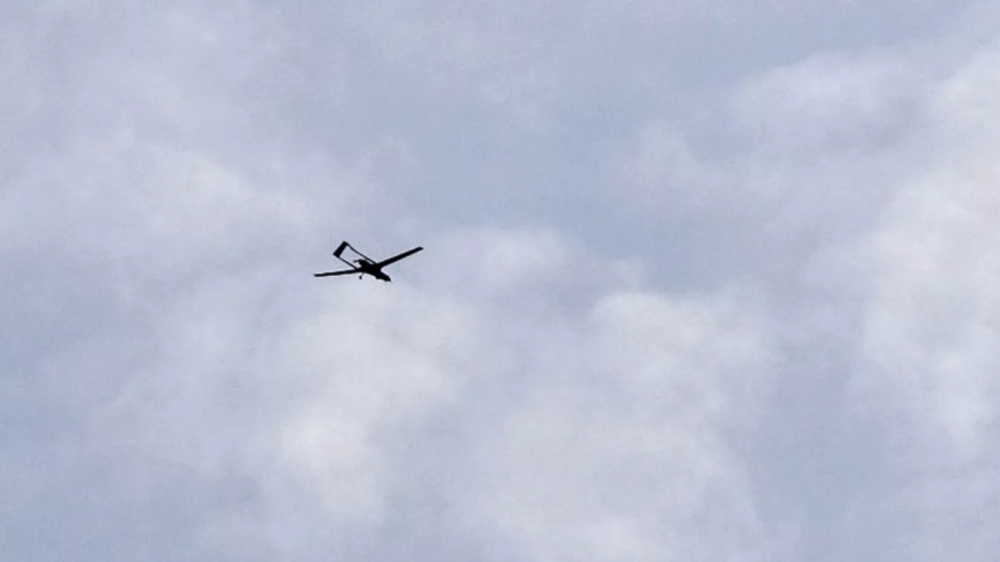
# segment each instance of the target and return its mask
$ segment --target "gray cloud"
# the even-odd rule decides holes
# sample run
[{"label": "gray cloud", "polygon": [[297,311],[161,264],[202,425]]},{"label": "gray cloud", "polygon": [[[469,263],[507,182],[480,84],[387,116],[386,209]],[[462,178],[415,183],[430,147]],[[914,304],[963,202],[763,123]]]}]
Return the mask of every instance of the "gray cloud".
[{"label": "gray cloud", "polygon": [[[426,2],[235,4],[6,3],[0,30],[0,148],[0,285],[3,289],[0,398],[0,551],[17,560],[784,560],[932,560],[956,553],[971,561],[996,558],[996,408],[993,213],[996,12],[989,4],[772,2],[753,7],[721,0],[707,3],[513,3],[452,7]],[[419,242],[428,250],[397,265],[396,283],[313,282],[341,237],[381,256]]]}]

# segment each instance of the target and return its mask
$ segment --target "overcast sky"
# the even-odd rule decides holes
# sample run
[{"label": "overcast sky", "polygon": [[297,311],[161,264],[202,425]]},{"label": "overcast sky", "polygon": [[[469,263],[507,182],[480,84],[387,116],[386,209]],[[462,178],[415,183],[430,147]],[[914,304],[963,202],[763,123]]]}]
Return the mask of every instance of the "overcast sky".
[{"label": "overcast sky", "polygon": [[[376,1],[0,0],[0,559],[25,562],[244,561],[609,562],[996,561],[1000,548],[1000,4],[950,0],[640,0]],[[420,244],[427,250],[390,267],[394,283],[310,275],[337,266],[330,253],[343,238],[377,259]]]}]

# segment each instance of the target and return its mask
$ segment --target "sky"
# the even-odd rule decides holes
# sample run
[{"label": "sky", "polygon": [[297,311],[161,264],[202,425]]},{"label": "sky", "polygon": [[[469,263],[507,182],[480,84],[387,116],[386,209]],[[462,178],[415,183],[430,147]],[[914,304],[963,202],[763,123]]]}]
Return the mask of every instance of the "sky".
[{"label": "sky", "polygon": [[[0,0],[0,559],[23,561],[469,561],[538,562],[991,561],[1000,559],[1000,129],[1000,6],[984,0],[768,0],[497,1],[347,0],[232,1]],[[310,275],[338,265],[330,254],[342,239],[378,259],[421,244],[426,250],[390,267],[393,283]]]}]

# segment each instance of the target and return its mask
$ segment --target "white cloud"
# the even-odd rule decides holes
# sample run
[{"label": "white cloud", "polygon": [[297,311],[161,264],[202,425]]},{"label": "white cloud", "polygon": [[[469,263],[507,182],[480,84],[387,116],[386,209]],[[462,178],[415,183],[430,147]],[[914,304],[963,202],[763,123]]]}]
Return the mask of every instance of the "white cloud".
[{"label": "white cloud", "polygon": [[847,215],[868,215],[867,207],[877,207],[890,186],[878,185],[904,173],[910,162],[912,133],[921,123],[931,69],[920,69],[914,61],[915,51],[883,52],[868,55],[820,54],[791,65],[769,69],[736,82],[718,106],[705,110],[725,133],[723,147],[712,146],[702,139],[705,133],[681,118],[647,125],[636,133],[618,166],[625,193],[641,204],[665,214],[679,214],[678,208],[707,216],[722,215],[755,222],[758,229],[770,232],[776,228],[783,237],[791,230],[821,226],[832,227],[836,221],[845,221],[856,232],[858,224]]},{"label": "white cloud", "polygon": [[896,420],[890,426],[895,439],[890,448],[896,460],[895,469],[906,475],[897,493],[886,500],[889,508],[908,513],[900,541],[908,559],[934,560],[953,551],[953,545],[963,545],[961,557],[973,560],[991,560],[996,547],[996,497],[1000,484],[990,467],[996,463],[1000,388],[1000,354],[995,343],[1000,335],[1000,310],[996,296],[1000,286],[1000,240],[995,227],[1000,216],[995,155],[997,148],[996,106],[998,53],[995,43],[982,50],[932,92],[928,137],[934,156],[922,164],[920,176],[902,186],[872,237],[867,241],[873,276],[871,296],[865,308],[864,349],[868,368],[855,378],[859,397],[870,401],[868,415]]},{"label": "white cloud", "polygon": [[[9,118],[0,134],[0,254],[4,294],[0,423],[0,536],[19,559],[255,559],[774,560],[795,547],[797,557],[871,559],[893,546],[899,559],[941,559],[953,544],[969,545],[962,559],[986,559],[995,551],[996,371],[995,248],[996,50],[974,44],[996,33],[978,17],[978,39],[927,39],[920,18],[948,11],[942,3],[774,2],[751,6],[726,0],[703,3],[488,3],[457,7],[411,2],[320,6],[311,2],[213,8],[185,2],[139,8],[101,3],[14,7],[0,39],[0,107]],[[312,279],[341,237],[378,256],[419,243],[426,251],[393,267],[394,284]],[[615,262],[588,245],[606,238],[636,254]],[[613,194],[598,194],[613,167]],[[938,84],[959,60],[962,70]]]},{"label": "white cloud", "polygon": [[915,395],[915,409],[925,410],[948,431],[960,449],[975,454],[996,414],[990,398],[996,392],[993,368],[998,358],[991,344],[1000,316],[994,304],[1000,263],[997,258],[1000,240],[992,227],[1000,216],[1000,203],[995,186],[1000,177],[992,156],[998,145],[997,129],[985,115],[1000,115],[988,92],[998,91],[994,68],[997,50],[989,49],[940,88],[935,99],[934,130],[938,142],[936,156],[925,175],[900,191],[873,242],[878,284],[870,310],[869,349],[886,373]]},{"label": "white cloud", "polygon": [[732,101],[732,112],[735,120],[757,144],[764,144],[765,150],[812,151],[875,148],[898,139],[912,117],[915,104],[922,100],[922,78],[905,58],[886,53],[862,58],[840,55],[819,55],[790,67],[771,70],[742,86]]},{"label": "white cloud", "polygon": [[444,301],[427,301],[411,291],[391,293],[364,288],[335,291],[338,297],[325,300],[327,310],[303,321],[283,337],[279,359],[272,371],[283,379],[288,389],[287,408],[273,438],[281,463],[304,479],[303,486],[320,493],[333,511],[355,517],[379,519],[386,486],[379,450],[378,433],[417,420],[441,403],[455,400],[469,378],[476,376],[472,359],[479,343],[477,323],[482,321],[458,306]]},{"label": "white cloud", "polygon": [[495,520],[513,539],[525,543],[532,560],[656,560],[767,559],[773,538],[755,513],[753,493],[734,443],[742,432],[752,432],[754,413],[767,393],[763,376],[770,352],[759,325],[724,300],[677,302],[656,294],[614,293],[604,296],[591,310],[586,330],[574,334],[572,346],[562,349],[557,358],[530,368],[533,390],[487,448],[497,452],[489,464],[487,495],[479,501],[483,516]]},{"label": "white cloud", "polygon": [[[108,495],[115,513],[128,513],[134,506],[163,501],[149,490],[175,487],[178,480],[213,489],[229,479],[256,491],[239,502],[223,499],[207,503],[183,531],[212,551],[232,555],[255,543],[255,552],[307,557],[320,545],[332,546],[352,528],[376,529],[394,519],[395,497],[408,482],[406,459],[433,443],[433,435],[407,430],[466,402],[497,413],[501,426],[479,425],[474,418],[451,418],[454,423],[472,423],[477,442],[471,451],[448,450],[462,477],[457,483],[432,476],[416,484],[446,493],[470,532],[501,537],[536,557],[622,559],[709,558],[718,553],[768,552],[768,531],[754,513],[754,499],[735,442],[748,431],[763,397],[768,349],[762,330],[738,298],[675,300],[661,294],[617,291],[612,277],[597,294],[583,325],[565,309],[493,306],[498,281],[535,284],[552,276],[552,263],[511,249],[566,248],[569,244],[548,232],[467,232],[478,251],[466,254],[460,245],[435,249],[491,276],[459,297],[429,297],[403,277],[392,285],[345,282],[312,284],[299,295],[284,294],[271,301],[276,276],[220,272],[189,285],[189,293],[149,307],[150,318],[131,320],[132,327],[97,334],[46,363],[46,388],[85,423],[73,453],[91,469],[81,485]],[[580,260],[560,263],[560,274],[571,278],[593,266]],[[402,460],[391,453],[392,444],[404,434],[415,440]],[[717,532],[731,537],[709,549],[698,544]],[[481,394],[483,388],[511,386],[501,395]],[[721,504],[729,514],[720,520],[709,514]]]}]

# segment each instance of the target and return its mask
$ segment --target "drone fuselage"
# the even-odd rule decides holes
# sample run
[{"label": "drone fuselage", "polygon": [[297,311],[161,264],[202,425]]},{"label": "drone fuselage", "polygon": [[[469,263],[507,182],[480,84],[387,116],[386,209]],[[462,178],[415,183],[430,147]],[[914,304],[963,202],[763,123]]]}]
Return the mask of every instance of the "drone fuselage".
[{"label": "drone fuselage", "polygon": [[362,276],[367,274],[385,282],[391,282],[391,278],[386,274],[374,263],[366,259],[362,258],[354,261],[359,272]]}]

